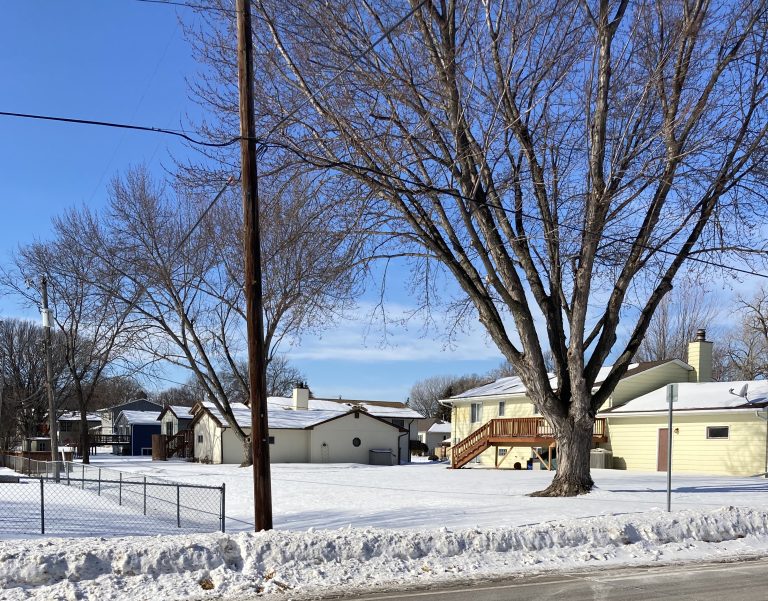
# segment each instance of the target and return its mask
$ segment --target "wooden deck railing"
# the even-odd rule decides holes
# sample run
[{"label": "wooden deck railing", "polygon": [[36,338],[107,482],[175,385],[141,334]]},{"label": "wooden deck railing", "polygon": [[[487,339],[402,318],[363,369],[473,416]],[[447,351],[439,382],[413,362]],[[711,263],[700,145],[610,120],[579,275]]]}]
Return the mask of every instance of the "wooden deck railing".
[{"label": "wooden deck railing", "polygon": [[[490,446],[504,444],[504,442],[523,444],[527,442],[555,440],[554,431],[550,425],[544,418],[536,417],[527,418],[501,418],[493,419],[471,433],[464,439],[452,446],[451,451],[452,464],[454,468],[461,467]],[[604,439],[606,435],[605,419],[599,418],[594,421],[593,438]]]}]

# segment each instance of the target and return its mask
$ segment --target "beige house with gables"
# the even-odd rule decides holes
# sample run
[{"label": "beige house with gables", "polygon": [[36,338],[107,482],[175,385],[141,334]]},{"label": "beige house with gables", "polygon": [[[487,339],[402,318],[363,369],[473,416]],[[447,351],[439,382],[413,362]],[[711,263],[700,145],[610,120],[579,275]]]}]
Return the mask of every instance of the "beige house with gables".
[{"label": "beige house with gables", "polygon": [[[537,411],[532,401],[526,396],[526,388],[519,377],[512,376],[472,389],[440,402],[451,407],[451,459],[453,467],[478,466],[511,468],[518,462],[524,469],[530,458],[550,468],[551,451],[556,445],[551,427]],[[622,406],[632,400],[674,383],[685,382],[710,382],[712,374],[712,342],[706,341],[704,331],[700,330],[695,341],[689,344],[688,363],[678,359],[631,364],[612,395],[600,410],[606,412]],[[610,414],[601,414],[596,419],[593,441],[596,447],[612,449]],[[597,384],[601,383],[611,369],[605,366],[598,375]]]}]

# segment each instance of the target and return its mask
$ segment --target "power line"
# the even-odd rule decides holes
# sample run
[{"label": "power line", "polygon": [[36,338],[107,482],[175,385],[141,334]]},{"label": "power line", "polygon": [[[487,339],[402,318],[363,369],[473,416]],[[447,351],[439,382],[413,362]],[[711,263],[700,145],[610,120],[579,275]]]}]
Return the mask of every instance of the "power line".
[{"label": "power line", "polygon": [[207,5],[204,5],[171,0],[134,0],[134,1],[143,3],[152,4],[173,6],[199,10],[213,11],[217,12],[233,14],[237,12],[233,9],[229,9]]},{"label": "power line", "polygon": [[[482,202],[466,196],[454,190],[430,186],[425,186],[419,182],[396,175],[385,173],[377,169],[341,162],[337,162],[328,166],[339,168],[345,167],[356,171],[371,172],[377,175],[395,180],[404,184],[421,188],[418,192],[434,192],[455,198],[475,205],[497,209],[509,214],[516,214],[515,210],[493,202]],[[598,236],[612,242],[627,244],[635,244],[642,249],[667,255],[677,257],[679,253],[662,248],[636,242],[629,242],[625,239],[588,230],[582,226],[563,223],[558,223],[557,227],[563,227],[584,234]],[[768,279],[768,274],[761,273],[689,255],[684,259],[702,264],[752,276]],[[522,217],[547,224],[543,217],[521,212]],[[289,149],[300,157],[305,155],[293,149]]]},{"label": "power line", "polygon": [[11,112],[7,111],[0,111],[0,116],[5,116],[37,120],[68,123],[82,125],[88,125],[131,130],[159,133],[176,136],[182,138],[195,145],[211,147],[226,147],[238,143],[241,137],[235,137],[225,142],[211,142],[200,140],[193,138],[181,130],[176,130],[156,127],[105,121],[36,114]]}]

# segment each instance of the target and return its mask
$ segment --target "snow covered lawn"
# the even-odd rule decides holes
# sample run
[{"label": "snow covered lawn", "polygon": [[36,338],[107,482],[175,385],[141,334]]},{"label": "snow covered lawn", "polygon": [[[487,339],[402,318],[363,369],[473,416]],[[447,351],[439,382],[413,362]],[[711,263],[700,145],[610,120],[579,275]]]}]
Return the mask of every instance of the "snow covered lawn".
[{"label": "snow covered lawn", "polygon": [[186,482],[227,485],[227,534],[108,538],[0,540],[0,597],[14,601],[24,599],[113,599],[238,597],[259,591],[285,597],[342,589],[349,591],[384,585],[389,587],[456,578],[464,579],[537,571],[764,554],[768,551],[768,479],[673,476],[673,513],[665,513],[665,474],[594,470],[595,492],[575,499],[532,499],[524,494],[545,487],[553,474],[539,471],[447,470],[445,465],[420,463],[396,467],[285,464],[272,466],[275,532],[253,534],[252,529],[252,485],[249,470],[228,466],[123,459],[99,455],[99,465]]}]

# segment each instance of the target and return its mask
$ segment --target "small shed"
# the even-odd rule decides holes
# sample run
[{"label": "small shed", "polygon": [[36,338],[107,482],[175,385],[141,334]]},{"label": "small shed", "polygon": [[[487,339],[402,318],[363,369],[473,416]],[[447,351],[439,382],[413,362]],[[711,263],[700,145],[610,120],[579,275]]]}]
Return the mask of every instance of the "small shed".
[{"label": "small shed", "polygon": [[160,423],[158,420],[160,412],[148,411],[141,411],[125,410],[120,413],[115,422],[115,433],[129,436],[131,443],[124,448],[128,455],[134,455],[152,456],[152,434],[160,434]]}]

